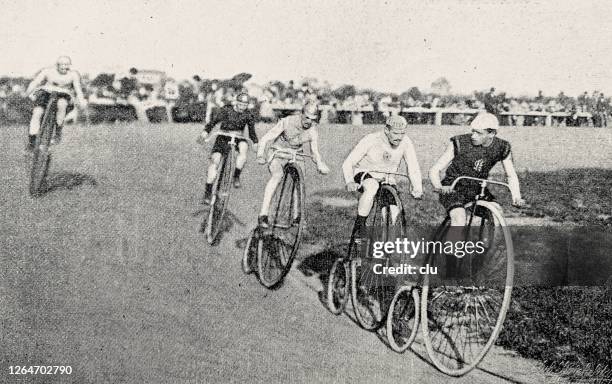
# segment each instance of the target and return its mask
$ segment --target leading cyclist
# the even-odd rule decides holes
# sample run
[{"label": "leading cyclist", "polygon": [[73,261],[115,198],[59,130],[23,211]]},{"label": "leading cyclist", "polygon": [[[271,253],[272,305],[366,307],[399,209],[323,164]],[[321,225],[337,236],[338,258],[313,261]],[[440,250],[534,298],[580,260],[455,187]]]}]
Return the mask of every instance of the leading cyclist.
[{"label": "leading cyclist", "polygon": [[[220,123],[220,132],[233,132],[242,134],[246,125],[248,128],[248,133],[250,138],[254,145],[254,150],[256,150],[258,139],[255,130],[255,116],[248,110],[249,100],[249,95],[245,93],[240,93],[236,98],[235,106],[227,105],[219,110],[205,127],[198,139],[198,143],[203,144],[211,130]],[[203,203],[209,205],[214,181],[217,176],[217,170],[222,154],[227,154],[228,150],[228,142],[232,139],[226,136],[218,136],[215,141],[210,157],[211,161],[207,171],[207,177],[206,186]],[[233,178],[233,183],[235,188],[240,188],[240,176],[247,159],[248,144],[246,140],[242,139],[237,139],[238,145],[238,155],[236,159],[236,166]]]},{"label": "leading cyclist", "polygon": [[71,99],[76,96],[77,103],[82,107],[86,107],[86,101],[82,90],[80,76],[78,72],[71,69],[71,59],[67,56],[62,56],[58,58],[55,66],[43,68],[30,83],[26,90],[26,96],[32,99],[35,104],[32,114],[29,129],[29,138],[28,149],[34,149],[36,136],[40,130],[41,119],[50,97],[51,92],[58,92],[56,119],[57,126],[52,143],[59,143],[61,140],[63,123],[66,115],[74,106]]},{"label": "leading cyclist", "polygon": [[266,144],[273,141],[272,148],[285,148],[297,151],[301,150],[305,143],[310,142],[310,148],[313,159],[317,165],[318,170],[321,174],[325,174],[329,173],[329,168],[323,161],[319,152],[318,145],[318,134],[315,126],[318,118],[318,108],[315,103],[309,102],[302,109],[301,114],[288,116],[282,119],[262,137],[257,154],[258,163],[264,164],[270,160],[269,169],[271,176],[264,190],[264,195],[258,221],[259,226],[263,228],[269,228],[269,222],[268,215],[271,200],[278,185],[282,179],[284,174],[283,168],[288,160],[279,158],[267,159],[265,155]]},{"label": "leading cyclist", "polygon": [[[354,229],[357,238],[364,238],[366,221],[374,202],[374,198],[378,190],[381,179],[385,177],[384,173],[374,172],[379,171],[394,173],[398,172],[402,159],[406,162],[409,177],[412,187],[411,195],[418,200],[423,195],[421,172],[412,141],[406,134],[407,128],[407,122],[403,117],[394,115],[387,118],[384,130],[366,135],[353,149],[344,162],[342,168],[347,190],[351,192],[357,191],[362,192],[358,206],[358,215]],[[394,222],[400,210],[396,205],[390,205],[391,217]],[[383,195],[383,199],[389,198]]]},{"label": "leading cyclist", "polygon": [[[488,179],[490,170],[500,161],[506,173],[515,206],[522,206],[526,203],[521,197],[519,180],[513,163],[510,143],[497,137],[499,122],[493,114],[487,113],[479,113],[470,124],[473,133],[455,136],[450,139],[451,143],[447,147],[445,151],[430,170],[429,175],[433,187],[440,192],[440,202],[449,214],[452,226],[466,226],[467,217],[464,205],[473,200],[480,191],[480,186],[476,183],[468,181],[458,184],[455,191],[451,190],[450,186],[454,180],[460,176],[467,176]],[[494,196],[486,189],[485,201],[494,201]],[[440,173],[446,169],[446,176],[440,181]]]}]

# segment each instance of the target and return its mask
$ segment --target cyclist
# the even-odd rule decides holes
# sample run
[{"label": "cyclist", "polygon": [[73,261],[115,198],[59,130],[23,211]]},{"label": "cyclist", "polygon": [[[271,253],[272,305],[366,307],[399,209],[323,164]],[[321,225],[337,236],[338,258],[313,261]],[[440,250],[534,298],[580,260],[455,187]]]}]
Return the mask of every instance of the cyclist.
[{"label": "cyclist", "polygon": [[270,160],[266,158],[265,154],[266,144],[272,142],[271,148],[301,150],[305,143],[310,142],[311,153],[318,170],[321,174],[325,174],[329,173],[329,169],[322,159],[318,147],[318,134],[316,128],[316,121],[318,117],[318,106],[314,103],[308,103],[304,105],[300,114],[288,116],[282,119],[262,137],[258,150],[257,157],[259,163],[264,164],[269,161],[269,169],[271,176],[264,190],[264,195],[260,212],[258,219],[258,224],[263,228],[269,228],[269,223],[268,216],[270,203],[277,186],[284,176],[283,168],[288,160],[276,157]]},{"label": "cyclist", "polygon": [[26,90],[26,96],[31,98],[35,104],[32,115],[29,128],[29,138],[28,149],[33,149],[36,137],[40,130],[41,119],[50,97],[50,92],[59,92],[58,96],[56,118],[57,126],[52,143],[59,143],[61,140],[63,123],[67,113],[73,109],[72,97],[76,96],[77,102],[82,108],[87,104],[82,90],[80,77],[79,73],[71,69],[71,59],[67,56],[62,56],[58,58],[55,66],[43,68],[30,83]]},{"label": "cyclist", "polygon": [[[249,136],[256,148],[258,140],[255,130],[255,116],[248,110],[249,100],[249,95],[245,93],[240,93],[237,97],[234,106],[228,105],[222,108],[215,114],[210,122],[205,127],[198,139],[198,143],[202,144],[212,129],[220,122],[220,132],[228,132],[243,133],[245,126],[247,126]],[[217,170],[222,154],[226,154],[228,150],[228,142],[232,139],[226,136],[218,136],[215,141],[210,158],[211,162],[208,168],[205,192],[203,200],[204,203],[209,205],[214,181],[217,176]],[[238,155],[236,159],[236,166],[233,178],[233,183],[235,188],[240,188],[240,176],[243,168],[246,163],[248,147],[247,141],[243,139],[238,139]]]},{"label": "cyclist", "polygon": [[[523,206],[526,202],[521,198],[519,181],[513,163],[510,143],[497,137],[499,125],[497,118],[491,113],[482,113],[477,115],[471,123],[472,133],[455,136],[450,139],[451,143],[447,147],[445,151],[430,170],[429,175],[434,188],[440,192],[440,202],[449,214],[452,226],[466,226],[467,217],[464,205],[473,200],[480,191],[479,184],[472,182],[459,183],[454,192],[449,187],[458,176],[468,176],[487,179],[490,171],[497,163],[501,162],[508,178],[508,183],[512,193],[514,206]],[[486,189],[485,201],[494,201],[494,196]],[[440,182],[440,173],[446,169],[446,175]]]},{"label": "cyclist", "polygon": [[[412,187],[412,196],[417,199],[421,198],[423,194],[421,172],[412,141],[406,134],[407,128],[407,121],[401,116],[393,115],[387,118],[385,128],[381,131],[369,134],[363,137],[346,158],[342,166],[343,174],[347,190],[351,192],[357,191],[362,192],[358,205],[358,215],[355,226],[357,238],[365,238],[365,228],[366,220],[373,205],[374,198],[378,190],[381,178],[385,177],[385,173],[379,173],[374,171],[398,172],[403,158],[407,166],[408,174]],[[396,219],[399,212],[398,206],[390,205],[392,221]]]}]

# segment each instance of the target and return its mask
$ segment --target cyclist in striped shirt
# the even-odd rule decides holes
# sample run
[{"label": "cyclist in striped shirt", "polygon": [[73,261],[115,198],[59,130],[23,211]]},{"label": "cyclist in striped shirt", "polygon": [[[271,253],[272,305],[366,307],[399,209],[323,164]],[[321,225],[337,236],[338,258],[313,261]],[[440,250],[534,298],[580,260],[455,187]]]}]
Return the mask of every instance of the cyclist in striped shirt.
[{"label": "cyclist in striped shirt", "polygon": [[277,186],[280,182],[284,174],[283,167],[288,160],[279,158],[271,159],[272,151],[270,151],[267,158],[265,152],[267,142],[272,143],[271,148],[285,148],[300,151],[305,143],[310,143],[311,154],[317,166],[318,171],[322,174],[329,174],[329,169],[322,159],[318,147],[318,134],[316,128],[316,121],[318,118],[318,109],[316,104],[312,103],[307,103],[303,108],[301,113],[297,115],[292,115],[282,119],[260,139],[257,155],[258,161],[261,165],[269,162],[269,169],[271,176],[265,188],[258,223],[263,228],[269,228],[269,223],[268,216],[270,203]]}]

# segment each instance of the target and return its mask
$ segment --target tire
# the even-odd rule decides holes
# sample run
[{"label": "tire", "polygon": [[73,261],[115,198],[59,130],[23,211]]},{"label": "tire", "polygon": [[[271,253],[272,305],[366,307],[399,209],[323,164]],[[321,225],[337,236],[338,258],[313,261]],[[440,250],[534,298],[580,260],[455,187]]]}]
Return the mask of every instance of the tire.
[{"label": "tire", "polygon": [[347,265],[344,259],[339,258],[333,264],[329,274],[327,288],[327,296],[326,298],[327,306],[331,313],[338,315],[344,311],[349,293],[349,283]]},{"label": "tire", "polygon": [[418,291],[415,287],[409,286],[402,286],[395,294],[388,310],[386,325],[386,334],[390,347],[396,352],[401,353],[408,349],[416,337],[418,330],[420,315],[420,308],[419,304],[420,300]]},{"label": "tire", "polygon": [[[514,255],[511,235],[503,217],[491,202],[478,201],[478,205],[489,212],[482,216],[486,222],[470,228],[470,232],[464,232],[467,236],[490,232],[491,223],[485,223],[492,218],[495,222],[494,233],[494,244],[475,257],[482,257],[484,261],[480,261],[474,265],[471,261],[471,256],[462,257],[458,262],[456,257],[432,253],[428,257],[428,263],[443,268],[437,271],[446,277],[443,281],[439,276],[424,275],[421,302],[421,311],[424,315],[422,326],[423,336],[428,354],[433,364],[441,371],[452,376],[461,376],[474,369],[490,349],[500,333],[510,302],[514,272]],[[444,228],[450,228],[450,223],[447,219],[440,228],[438,235],[444,235]],[[450,270],[457,276],[446,274]]]},{"label": "tire", "polygon": [[297,252],[301,238],[303,223],[304,201],[304,191],[303,178],[299,168],[290,163],[285,165],[283,178],[277,187],[270,206],[271,210],[269,214],[270,222],[270,228],[263,231],[257,258],[258,276],[262,285],[268,288],[275,288],[281,283],[291,267],[294,258]]},{"label": "tire", "polygon": [[32,196],[37,197],[44,193],[46,178],[50,164],[51,156],[49,152],[50,144],[56,123],[55,119],[57,94],[52,94],[50,97],[42,119],[39,133],[36,138],[35,147],[33,152],[29,191]]},{"label": "tire", "polygon": [[235,152],[233,148],[228,153],[221,157],[217,175],[212,191],[210,209],[207,221],[206,230],[207,240],[209,244],[213,244],[217,238],[223,227],[223,221],[230,196],[232,177],[234,170]]},{"label": "tire", "polygon": [[254,229],[251,233],[245,247],[243,254],[242,263],[242,269],[245,274],[249,274],[255,271],[257,267],[255,263],[256,263],[258,245],[259,241],[258,231]]},{"label": "tire", "polygon": [[[405,227],[405,219],[402,204],[394,187],[387,185],[381,185],[375,197],[374,203],[366,222],[369,234],[365,244],[358,244],[354,232],[349,247],[349,252],[351,283],[351,299],[356,319],[360,326],[367,330],[375,330],[382,325],[387,312],[387,308],[392,299],[396,284],[395,279],[388,276],[373,273],[376,264],[389,264],[389,259],[372,258],[370,254],[372,244],[376,241],[387,241],[392,232],[401,236]],[[394,226],[390,220],[390,215],[385,212],[390,210],[383,205],[382,197],[387,193],[393,197],[399,209],[399,219]]]}]

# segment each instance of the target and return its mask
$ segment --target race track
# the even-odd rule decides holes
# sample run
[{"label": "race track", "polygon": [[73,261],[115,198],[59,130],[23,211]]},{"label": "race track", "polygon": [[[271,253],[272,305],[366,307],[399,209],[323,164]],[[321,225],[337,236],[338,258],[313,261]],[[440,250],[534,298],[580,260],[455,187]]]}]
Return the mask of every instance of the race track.
[{"label": "race track", "polygon": [[[206,152],[194,142],[200,126],[167,124],[155,125],[67,126],[63,144],[55,148],[50,174],[51,191],[36,200],[27,195],[29,163],[25,160],[23,127],[3,127],[0,131],[1,174],[0,295],[0,382],[36,382],[42,378],[8,376],[9,365],[71,365],[72,376],[46,376],[44,382],[107,383],[185,383],[254,382],[447,383],[546,382],[546,376],[535,363],[514,357],[512,353],[496,350],[486,360],[483,367],[460,379],[448,379],[415,353],[395,354],[374,334],[359,329],[347,316],[332,316],[295,270],[280,289],[271,292],[260,285],[254,276],[245,276],[240,269],[241,250],[237,246],[255,223],[267,171],[255,163],[252,154],[243,178],[243,188],[234,192],[229,210],[234,225],[215,248],[208,245],[200,229],[205,210],[199,203],[203,189]],[[327,179],[307,171],[309,194],[339,180],[339,160],[359,137],[343,140],[334,127],[321,129],[323,155],[335,170]],[[426,155],[422,164],[424,171],[436,156]],[[348,146],[336,151],[333,144],[342,141]],[[444,141],[435,144],[435,152],[443,150]],[[553,162],[548,160],[539,163],[542,168]],[[424,357],[424,347],[415,347]]]}]

